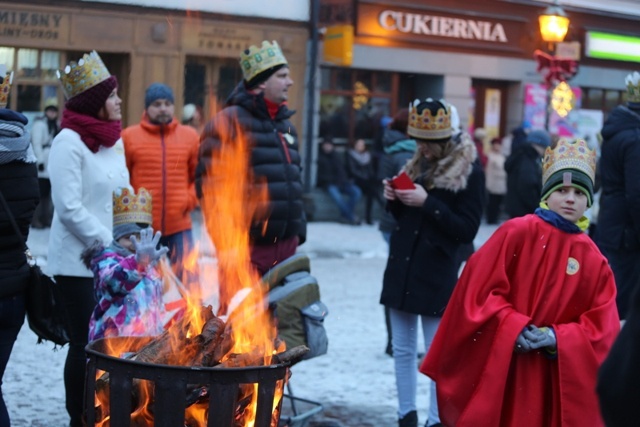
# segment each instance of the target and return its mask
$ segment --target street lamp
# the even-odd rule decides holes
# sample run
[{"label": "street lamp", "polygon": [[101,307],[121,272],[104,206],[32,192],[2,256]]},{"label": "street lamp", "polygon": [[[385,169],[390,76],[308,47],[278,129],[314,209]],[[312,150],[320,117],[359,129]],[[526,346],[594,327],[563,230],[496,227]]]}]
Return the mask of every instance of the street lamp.
[{"label": "street lamp", "polygon": [[564,39],[568,31],[570,21],[564,11],[559,5],[558,0],[555,0],[553,5],[548,6],[543,13],[539,17],[539,23],[542,39],[552,47],[552,43],[562,42]]}]

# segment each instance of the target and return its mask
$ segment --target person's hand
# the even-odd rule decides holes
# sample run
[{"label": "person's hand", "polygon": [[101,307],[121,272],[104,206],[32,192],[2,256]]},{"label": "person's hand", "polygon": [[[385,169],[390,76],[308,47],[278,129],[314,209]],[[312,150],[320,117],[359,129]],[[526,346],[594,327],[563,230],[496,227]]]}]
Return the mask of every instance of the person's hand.
[{"label": "person's hand", "polygon": [[527,327],[525,327],[521,333],[518,336],[515,343],[514,351],[518,353],[525,353],[531,350],[532,350],[531,344],[525,337],[523,332],[527,331]]},{"label": "person's hand", "polygon": [[534,325],[530,325],[522,332],[527,341],[529,341],[530,345],[532,349],[546,348],[555,349],[557,344],[555,333],[552,328],[546,327],[538,328]]},{"label": "person's hand", "polygon": [[161,232],[156,232],[154,236],[152,227],[144,229],[140,231],[140,240],[137,239],[135,235],[130,237],[136,252],[136,260],[139,266],[143,268],[157,261],[168,252],[168,248],[163,246],[158,249],[157,247],[161,236]]},{"label": "person's hand", "polygon": [[383,185],[383,195],[386,200],[396,200],[396,195],[394,189],[391,187],[389,179],[385,179],[382,181]]},{"label": "person's hand", "polygon": [[415,188],[408,190],[395,190],[395,193],[398,199],[404,204],[408,206],[419,207],[423,205],[429,195],[422,185],[418,184],[415,184]]}]

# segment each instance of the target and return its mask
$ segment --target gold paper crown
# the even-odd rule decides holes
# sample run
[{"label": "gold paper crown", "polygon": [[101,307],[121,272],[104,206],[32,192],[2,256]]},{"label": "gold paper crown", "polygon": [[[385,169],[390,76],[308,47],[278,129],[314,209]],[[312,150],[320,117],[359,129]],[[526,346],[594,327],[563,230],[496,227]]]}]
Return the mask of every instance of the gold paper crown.
[{"label": "gold paper crown", "polygon": [[63,90],[66,98],[69,99],[79,94],[109,78],[110,74],[97,52],[94,50],[89,54],[85,54],[78,62],[72,61],[65,67],[64,71],[57,71],[57,75],[62,84]]},{"label": "gold paper crown", "polygon": [[627,98],[628,102],[640,103],[640,73],[636,72],[630,74],[626,77],[625,81],[627,88]]},{"label": "gold paper crown", "polygon": [[153,219],[152,214],[152,199],[150,193],[144,188],[140,188],[137,197],[134,192],[127,188],[121,188],[113,192],[113,226],[131,223],[137,223],[152,224]]},{"label": "gold paper crown", "polygon": [[273,40],[273,44],[263,40],[261,47],[259,48],[253,45],[248,49],[244,50],[241,54],[240,59],[244,80],[248,82],[260,73],[278,65],[288,64],[277,42]]},{"label": "gold paper crown", "polygon": [[13,76],[13,71],[7,72],[3,80],[0,84],[0,108],[5,108],[8,103],[8,98],[10,93]]},{"label": "gold paper crown", "polygon": [[572,169],[582,172],[588,176],[594,184],[595,180],[596,156],[595,150],[590,149],[585,140],[581,139],[570,140],[566,138],[561,138],[556,144],[554,148],[546,147],[543,163],[543,178],[542,180],[543,186],[553,174],[561,170]]},{"label": "gold paper crown", "polygon": [[442,99],[438,101],[428,98],[425,102],[431,104],[441,104],[434,117],[429,108],[424,108],[420,115],[417,108],[423,101],[416,99],[413,103],[409,105],[409,113],[407,134],[415,138],[426,140],[439,140],[451,137],[452,133],[451,116],[451,107],[446,101]]}]

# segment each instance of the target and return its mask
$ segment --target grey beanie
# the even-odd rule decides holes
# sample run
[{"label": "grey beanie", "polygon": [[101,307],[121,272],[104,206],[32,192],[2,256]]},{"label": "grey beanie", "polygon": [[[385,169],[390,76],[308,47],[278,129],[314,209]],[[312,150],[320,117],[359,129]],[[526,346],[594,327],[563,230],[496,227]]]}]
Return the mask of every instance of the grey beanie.
[{"label": "grey beanie", "polygon": [[116,241],[125,236],[136,233],[139,233],[143,228],[136,223],[126,223],[122,224],[113,226],[113,237]]},{"label": "grey beanie", "polygon": [[527,135],[526,141],[540,146],[547,149],[551,144],[551,136],[547,131],[538,129],[539,130],[534,130],[530,131]]},{"label": "grey beanie", "polygon": [[159,99],[165,99],[169,100],[173,105],[174,101],[174,97],[172,89],[168,86],[164,84],[160,83],[152,83],[147,89],[145,95],[145,109],[149,107],[150,104]]}]

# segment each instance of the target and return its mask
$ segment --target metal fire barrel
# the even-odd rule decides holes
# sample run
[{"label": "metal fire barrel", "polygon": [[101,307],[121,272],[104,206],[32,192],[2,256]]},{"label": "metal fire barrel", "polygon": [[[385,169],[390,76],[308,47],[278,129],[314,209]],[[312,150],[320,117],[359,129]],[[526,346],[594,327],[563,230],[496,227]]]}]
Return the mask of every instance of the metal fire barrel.
[{"label": "metal fire barrel", "polygon": [[[239,399],[238,393],[240,384],[257,384],[257,402],[255,427],[270,427],[274,415],[274,398],[279,380],[284,384],[289,364],[236,368],[194,367],[152,364],[108,355],[106,350],[115,344],[119,348],[117,341],[124,340],[128,343],[132,343],[130,350],[135,352],[148,342],[148,338],[121,337],[99,339],[88,344],[85,349],[88,359],[84,401],[86,422],[88,426],[94,426],[98,420],[95,405],[96,382],[98,371],[109,372],[109,426],[114,427],[125,427],[131,424],[133,379],[152,381],[154,385],[154,399],[152,411],[155,427],[168,427],[185,426],[185,419],[187,384],[196,384],[207,387],[209,394],[209,403],[207,427],[234,427],[234,415]],[[282,402],[282,397],[275,410],[279,421]]]}]

